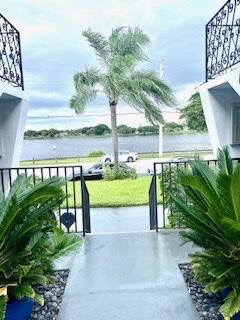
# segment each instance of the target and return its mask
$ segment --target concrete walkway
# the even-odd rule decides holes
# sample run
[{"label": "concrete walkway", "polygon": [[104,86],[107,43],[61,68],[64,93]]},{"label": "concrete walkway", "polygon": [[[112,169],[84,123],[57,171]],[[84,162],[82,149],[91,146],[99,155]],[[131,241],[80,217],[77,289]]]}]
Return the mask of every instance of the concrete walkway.
[{"label": "concrete walkway", "polygon": [[[101,233],[126,232],[149,231],[149,205],[142,205],[144,206],[121,207],[111,208],[113,207],[103,208],[90,208],[91,222],[91,227],[92,233]],[[82,212],[81,208],[76,210],[77,218],[77,230],[82,230]],[[163,227],[163,210],[162,205],[158,205],[158,218],[159,228]],[[75,230],[75,224],[70,229],[73,233]],[[67,209],[62,209],[61,214],[65,213]],[[68,210],[74,214],[73,208]],[[167,212],[165,212],[165,216],[167,216]]]},{"label": "concrete walkway", "polygon": [[65,292],[59,316],[59,320],[146,320],[196,320],[200,319],[193,305],[188,293],[182,276],[178,268],[178,263],[187,262],[187,255],[191,248],[189,246],[179,247],[181,242],[176,232],[170,231],[165,231],[158,234],[153,232],[108,234],[102,235],[90,235],[86,237],[86,241],[80,252],[74,259]]}]

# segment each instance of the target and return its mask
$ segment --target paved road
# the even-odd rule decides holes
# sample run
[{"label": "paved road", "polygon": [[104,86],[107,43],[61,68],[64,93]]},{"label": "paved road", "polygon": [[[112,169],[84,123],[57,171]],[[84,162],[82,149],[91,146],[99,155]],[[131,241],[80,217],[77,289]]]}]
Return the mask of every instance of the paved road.
[{"label": "paved road", "polygon": [[[158,158],[150,158],[152,159],[137,160],[136,162],[128,163],[126,164],[129,166],[136,169],[136,170],[139,175],[143,175],[147,174],[148,169],[153,169],[153,166],[154,162],[158,162],[161,160]],[[88,169],[89,167],[93,165],[93,164],[88,163],[84,163],[82,164],[84,169]]]},{"label": "paved road", "polygon": [[[165,159],[159,158],[151,158],[149,159],[138,160],[135,162],[131,163],[127,163],[127,165],[132,167],[136,169],[137,173],[140,175],[147,174],[148,169],[152,170],[154,162],[157,162],[166,161],[166,157]],[[202,158],[206,160],[213,159],[213,155],[209,153],[210,154],[203,155]],[[86,163],[84,163],[82,164],[84,169],[88,169],[92,164]],[[158,168],[158,172],[161,172],[161,169],[159,165]],[[194,152],[193,155],[194,157]]]},{"label": "paved road", "polygon": [[155,320],[200,320],[191,299],[177,264],[187,261],[187,255],[191,249],[189,246],[180,247],[181,242],[176,232],[162,232],[158,234],[154,232],[143,232],[139,233],[128,233],[101,235],[87,235],[84,245],[73,261],[71,270],[61,306],[58,320],[77,320],[81,319],[88,320],[144,320],[148,319]]}]

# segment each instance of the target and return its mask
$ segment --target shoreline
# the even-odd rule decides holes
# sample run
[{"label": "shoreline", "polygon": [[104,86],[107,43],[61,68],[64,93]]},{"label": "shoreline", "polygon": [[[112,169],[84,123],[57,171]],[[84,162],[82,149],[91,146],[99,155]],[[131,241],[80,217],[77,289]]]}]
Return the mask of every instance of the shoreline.
[{"label": "shoreline", "polygon": [[[111,138],[111,134],[108,134],[104,135],[80,135],[74,136],[76,135],[70,135],[55,137],[45,137],[41,136],[37,137],[24,137],[24,140],[53,140],[69,138],[69,139],[86,138],[90,138],[88,137],[95,138]],[[202,132],[194,131],[181,131],[179,132],[168,132],[164,133],[164,136],[179,135],[191,135],[204,134],[208,134],[208,132],[206,131],[200,131]],[[141,136],[139,137],[146,136],[158,136],[158,134],[154,134],[151,133],[147,134],[119,134],[118,137],[128,137]]]}]

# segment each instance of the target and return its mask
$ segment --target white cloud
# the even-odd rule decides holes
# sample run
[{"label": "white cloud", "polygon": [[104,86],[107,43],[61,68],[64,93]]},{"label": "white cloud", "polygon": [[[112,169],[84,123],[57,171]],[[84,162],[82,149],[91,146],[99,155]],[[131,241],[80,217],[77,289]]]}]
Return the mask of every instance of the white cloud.
[{"label": "white cloud", "polygon": [[[188,77],[185,67],[188,63],[188,57],[192,57],[193,62],[196,48],[189,46],[179,37],[179,46],[176,52],[171,49],[178,35],[178,27],[184,25],[184,30],[191,29],[194,20],[204,32],[204,24],[226,0],[207,0],[203,1],[189,0],[134,0],[66,0],[8,0],[5,4],[3,14],[21,31],[23,53],[24,71],[24,77],[29,95],[33,98],[29,115],[41,117],[47,115],[51,116],[58,115],[70,116],[75,113],[66,105],[72,93],[72,72],[79,70],[85,65],[90,65],[95,62],[93,52],[81,34],[83,30],[89,27],[106,34],[110,33],[112,28],[121,25],[140,26],[150,37],[152,41],[151,61],[158,61],[162,54],[168,58],[170,49],[179,62],[179,69],[183,71],[181,77],[175,77],[179,70],[173,68],[169,65],[167,72],[170,80],[175,87],[176,97],[180,106],[184,105],[194,91],[197,83],[187,83]],[[81,126],[87,123],[95,124],[106,121],[109,125],[110,117],[92,117],[93,114],[109,113],[109,109],[95,106],[88,109],[86,116],[79,116],[78,120],[81,119]],[[146,123],[143,115],[123,115],[118,118],[119,124],[123,123],[131,125],[137,125]],[[193,74],[192,81],[198,81],[200,66],[197,62],[189,72]],[[176,121],[176,113],[166,112],[167,121]],[[118,112],[125,113],[135,111],[124,105]],[[66,125],[79,126],[80,122],[65,120]],[[61,126],[65,125],[63,120],[60,124],[56,120],[55,125]],[[48,125],[53,125],[54,121],[50,120]],[[56,108],[59,104],[66,107]],[[44,125],[43,121],[37,125]],[[199,38],[199,44],[203,40]],[[204,55],[204,44],[202,50]],[[33,104],[37,103],[38,108]]]},{"label": "white cloud", "polygon": [[197,87],[199,86],[199,83],[188,83],[176,88],[175,92],[176,100],[177,98],[177,103],[180,107],[186,105],[187,102],[191,96],[191,95],[197,91]]},{"label": "white cloud", "polygon": [[69,95],[65,94],[61,92],[44,92],[36,90],[31,90],[31,97],[35,97],[40,98],[51,100],[58,100],[62,99],[63,100],[69,99]]}]

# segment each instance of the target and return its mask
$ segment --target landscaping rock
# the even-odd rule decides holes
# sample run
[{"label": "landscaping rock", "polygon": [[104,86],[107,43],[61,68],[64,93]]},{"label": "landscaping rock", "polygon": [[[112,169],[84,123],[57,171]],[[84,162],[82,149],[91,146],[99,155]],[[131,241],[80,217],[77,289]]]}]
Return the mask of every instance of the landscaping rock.
[{"label": "landscaping rock", "polygon": [[64,291],[69,273],[69,270],[60,270],[55,272],[55,275],[56,281],[54,284],[43,286],[38,286],[35,288],[38,293],[42,295],[43,295],[45,301],[44,306],[39,306],[39,305],[35,303],[34,306],[31,318],[31,320],[36,320],[34,319],[43,320],[56,320],[60,307],[60,305],[62,301]]},{"label": "landscaping rock", "polygon": [[196,308],[198,311],[202,320],[223,320],[222,316],[218,311],[223,302],[221,296],[218,294],[208,294],[204,292],[204,288],[200,283],[196,281],[193,275],[192,268],[190,264],[180,264],[179,267],[182,273],[188,289],[190,295]]}]

